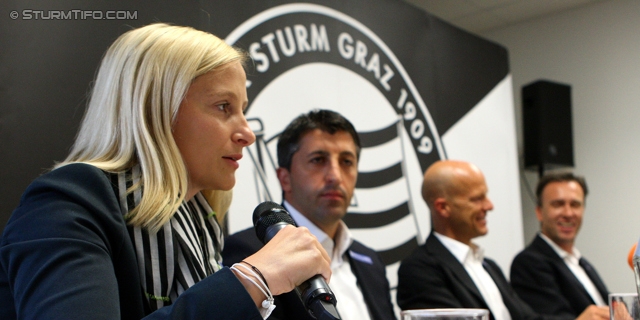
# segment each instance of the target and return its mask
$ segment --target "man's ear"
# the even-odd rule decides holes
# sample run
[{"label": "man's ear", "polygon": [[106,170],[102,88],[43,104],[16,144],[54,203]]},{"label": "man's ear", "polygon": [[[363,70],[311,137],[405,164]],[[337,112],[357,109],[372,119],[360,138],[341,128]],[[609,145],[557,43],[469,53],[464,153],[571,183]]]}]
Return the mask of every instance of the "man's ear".
[{"label": "man's ear", "polygon": [[449,218],[450,214],[449,206],[445,198],[437,198],[434,202],[434,208],[436,212],[434,212],[440,216],[440,217],[445,218]]},{"label": "man's ear", "polygon": [[536,211],[536,216],[539,222],[542,222],[542,217],[543,219],[542,215],[541,208],[540,206],[536,206],[535,213]]},{"label": "man's ear", "polygon": [[290,171],[285,168],[280,167],[276,169],[277,176],[280,183],[282,189],[285,194],[292,191],[291,190]]}]

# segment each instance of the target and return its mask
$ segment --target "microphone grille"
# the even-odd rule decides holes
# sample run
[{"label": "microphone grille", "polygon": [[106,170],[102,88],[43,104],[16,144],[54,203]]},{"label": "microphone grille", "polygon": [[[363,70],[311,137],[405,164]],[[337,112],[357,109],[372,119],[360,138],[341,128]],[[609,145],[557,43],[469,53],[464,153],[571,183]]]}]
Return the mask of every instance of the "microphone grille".
[{"label": "microphone grille", "polygon": [[270,201],[266,201],[257,206],[253,214],[253,220],[256,234],[263,243],[267,229],[271,226],[278,223],[284,223],[296,226],[295,222],[287,211],[280,205]]}]

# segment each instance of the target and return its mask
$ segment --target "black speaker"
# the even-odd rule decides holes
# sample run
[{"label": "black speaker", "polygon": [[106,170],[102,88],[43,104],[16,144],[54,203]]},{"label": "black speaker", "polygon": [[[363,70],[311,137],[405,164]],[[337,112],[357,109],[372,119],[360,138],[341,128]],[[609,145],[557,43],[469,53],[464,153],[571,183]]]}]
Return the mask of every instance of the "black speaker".
[{"label": "black speaker", "polygon": [[571,102],[571,89],[570,85],[541,80],[522,86],[523,127],[524,131],[524,164],[527,169],[537,168],[542,175],[544,168],[574,167]]}]

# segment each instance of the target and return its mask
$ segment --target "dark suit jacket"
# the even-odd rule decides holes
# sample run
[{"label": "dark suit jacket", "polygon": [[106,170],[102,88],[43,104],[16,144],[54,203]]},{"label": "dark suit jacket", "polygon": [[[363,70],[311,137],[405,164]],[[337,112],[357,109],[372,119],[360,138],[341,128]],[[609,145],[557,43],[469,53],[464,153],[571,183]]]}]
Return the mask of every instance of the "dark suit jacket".
[{"label": "dark suit jacket", "polygon": [[[113,189],[105,173],[95,167],[84,164],[71,164],[52,171],[36,179],[26,190],[17,209],[13,213],[2,235],[0,246],[0,319],[140,319],[146,315],[145,307],[135,251]],[[253,301],[240,282],[228,268],[224,268],[188,289],[170,306],[162,308],[149,315],[148,319],[262,319]]]},{"label": "dark suit jacket", "polygon": [[[516,256],[512,263],[510,276],[513,287],[521,298],[525,301],[537,312],[544,314],[564,315],[566,319],[575,319],[588,305],[595,304],[586,290],[560,257],[547,242],[538,235],[531,244]],[[608,302],[608,290],[594,268],[589,266],[585,270],[605,301]]]},{"label": "dark suit jacket", "polygon": [[[390,290],[388,281],[386,277],[386,270],[384,264],[375,251],[354,240],[348,251],[353,252],[357,255],[363,255],[371,258],[371,264],[354,258],[348,253],[351,269],[357,279],[358,284],[363,295],[370,314],[373,320],[387,320],[396,319],[390,297]],[[227,266],[231,266],[258,251],[264,245],[258,240],[254,228],[249,228],[234,234],[226,238],[223,253],[223,263]],[[313,319],[305,309],[296,293],[292,291],[275,297],[276,308],[269,319],[280,320],[298,320]],[[340,296],[335,297],[339,306]]]},{"label": "dark suit jacket", "polygon": [[[413,309],[442,308],[479,308],[490,309],[464,267],[442,243],[431,233],[425,244],[415,249],[413,253],[402,261],[398,273],[397,303],[402,310]],[[534,319],[539,317],[528,305],[518,297],[509,284],[498,265],[490,259],[485,259],[483,265],[485,269],[493,279],[501,294],[504,302],[513,320],[524,319]],[[491,319],[495,319],[491,313]]]}]

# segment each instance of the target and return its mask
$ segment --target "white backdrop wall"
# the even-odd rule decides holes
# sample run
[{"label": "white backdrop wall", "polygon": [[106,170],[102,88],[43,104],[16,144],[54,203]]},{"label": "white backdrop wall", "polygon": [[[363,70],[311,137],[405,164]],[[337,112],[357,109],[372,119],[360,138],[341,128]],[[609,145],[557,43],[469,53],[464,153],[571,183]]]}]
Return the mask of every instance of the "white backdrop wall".
[{"label": "white backdrop wall", "polygon": [[[521,86],[542,78],[572,85],[572,93],[575,172],[585,176],[590,190],[582,227],[577,242],[577,247],[596,267],[611,292],[635,292],[633,274],[626,261],[628,251],[640,236],[640,209],[637,201],[640,191],[640,126],[638,122],[640,116],[640,1],[632,0],[602,2],[532,21],[485,33],[481,35],[508,48],[513,85],[519,150],[521,167],[523,150],[521,99]],[[525,243],[529,243],[539,228],[534,212],[534,203],[527,191],[527,185],[533,190],[538,178],[537,173],[526,171],[522,176],[522,200]]]}]

